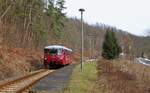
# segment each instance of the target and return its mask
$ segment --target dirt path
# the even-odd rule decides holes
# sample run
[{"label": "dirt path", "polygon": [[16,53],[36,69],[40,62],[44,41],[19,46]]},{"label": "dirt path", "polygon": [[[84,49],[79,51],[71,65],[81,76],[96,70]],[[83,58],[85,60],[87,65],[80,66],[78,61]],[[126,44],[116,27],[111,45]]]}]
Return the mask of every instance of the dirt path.
[{"label": "dirt path", "polygon": [[65,87],[68,82],[71,75],[72,71],[75,66],[75,64],[71,64],[73,65],[69,65],[62,68],[50,74],[46,77],[42,79],[37,83],[33,86],[32,91],[38,92],[43,91],[47,91],[48,93],[53,92],[55,92],[62,91]]}]

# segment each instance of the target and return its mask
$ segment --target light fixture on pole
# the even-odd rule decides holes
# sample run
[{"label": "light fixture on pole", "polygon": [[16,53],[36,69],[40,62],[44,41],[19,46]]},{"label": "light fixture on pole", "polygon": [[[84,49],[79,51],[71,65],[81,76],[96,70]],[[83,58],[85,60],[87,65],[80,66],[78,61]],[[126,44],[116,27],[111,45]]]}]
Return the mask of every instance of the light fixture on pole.
[{"label": "light fixture on pole", "polygon": [[84,40],[83,29],[83,12],[86,11],[82,8],[78,10],[81,12],[81,27],[82,25],[81,32],[81,70],[83,67],[83,58],[84,46],[84,42],[83,38]]}]

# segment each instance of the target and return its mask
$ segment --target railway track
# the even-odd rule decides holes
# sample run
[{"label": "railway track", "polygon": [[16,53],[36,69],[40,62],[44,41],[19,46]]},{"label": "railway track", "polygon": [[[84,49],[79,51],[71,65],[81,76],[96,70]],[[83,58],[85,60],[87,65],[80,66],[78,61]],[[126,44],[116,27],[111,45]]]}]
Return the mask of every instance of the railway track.
[{"label": "railway track", "polygon": [[37,71],[30,74],[26,76],[24,76],[20,78],[13,80],[5,82],[4,83],[0,85],[0,93],[29,93],[27,92],[31,86],[39,80],[44,77],[50,73],[54,71],[55,70],[49,70],[43,69],[38,71]]}]

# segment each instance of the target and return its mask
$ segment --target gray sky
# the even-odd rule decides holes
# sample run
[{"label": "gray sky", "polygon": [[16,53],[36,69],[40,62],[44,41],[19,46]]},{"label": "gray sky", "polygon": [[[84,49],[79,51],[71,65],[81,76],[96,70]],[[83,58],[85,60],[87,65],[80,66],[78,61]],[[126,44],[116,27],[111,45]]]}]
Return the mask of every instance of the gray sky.
[{"label": "gray sky", "polygon": [[109,24],[107,25],[118,27],[116,28],[121,29],[129,32],[133,34],[140,35],[144,35],[145,31],[145,30],[150,29],[150,0],[66,0],[66,4],[65,6],[67,7],[66,12],[67,12],[67,16],[71,17],[75,17],[80,18],[80,13],[78,10],[79,8],[83,8],[87,11],[84,14],[84,20],[90,24],[100,23]]}]

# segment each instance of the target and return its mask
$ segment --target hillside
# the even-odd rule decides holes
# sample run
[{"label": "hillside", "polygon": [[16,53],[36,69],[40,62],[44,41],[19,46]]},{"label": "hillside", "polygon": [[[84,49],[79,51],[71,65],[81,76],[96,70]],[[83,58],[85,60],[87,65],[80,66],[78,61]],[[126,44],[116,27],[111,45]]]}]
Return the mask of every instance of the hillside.
[{"label": "hillside", "polygon": [[[108,26],[110,25],[100,24],[90,25],[86,23],[84,23],[84,40],[85,50],[89,51],[88,52],[92,51],[93,53],[94,54],[100,56],[100,55],[102,44],[106,30],[110,28],[114,29],[114,31],[116,35],[117,39],[120,44],[122,48],[124,53],[129,54],[128,56],[132,56],[137,57],[141,56],[141,53],[144,52],[144,55],[149,58],[150,58],[150,37],[137,36],[124,31],[116,28],[114,27]],[[81,33],[80,28],[81,30],[80,25],[81,25],[80,20],[75,18],[70,18],[65,24],[64,31],[66,36],[69,32],[68,38],[72,38],[70,39],[69,40],[74,40],[72,41],[66,41],[63,43],[67,42],[70,42],[71,47],[74,49],[80,49],[80,37]],[[67,38],[64,37],[64,39],[68,40]],[[86,52],[85,55],[87,54]]]}]

